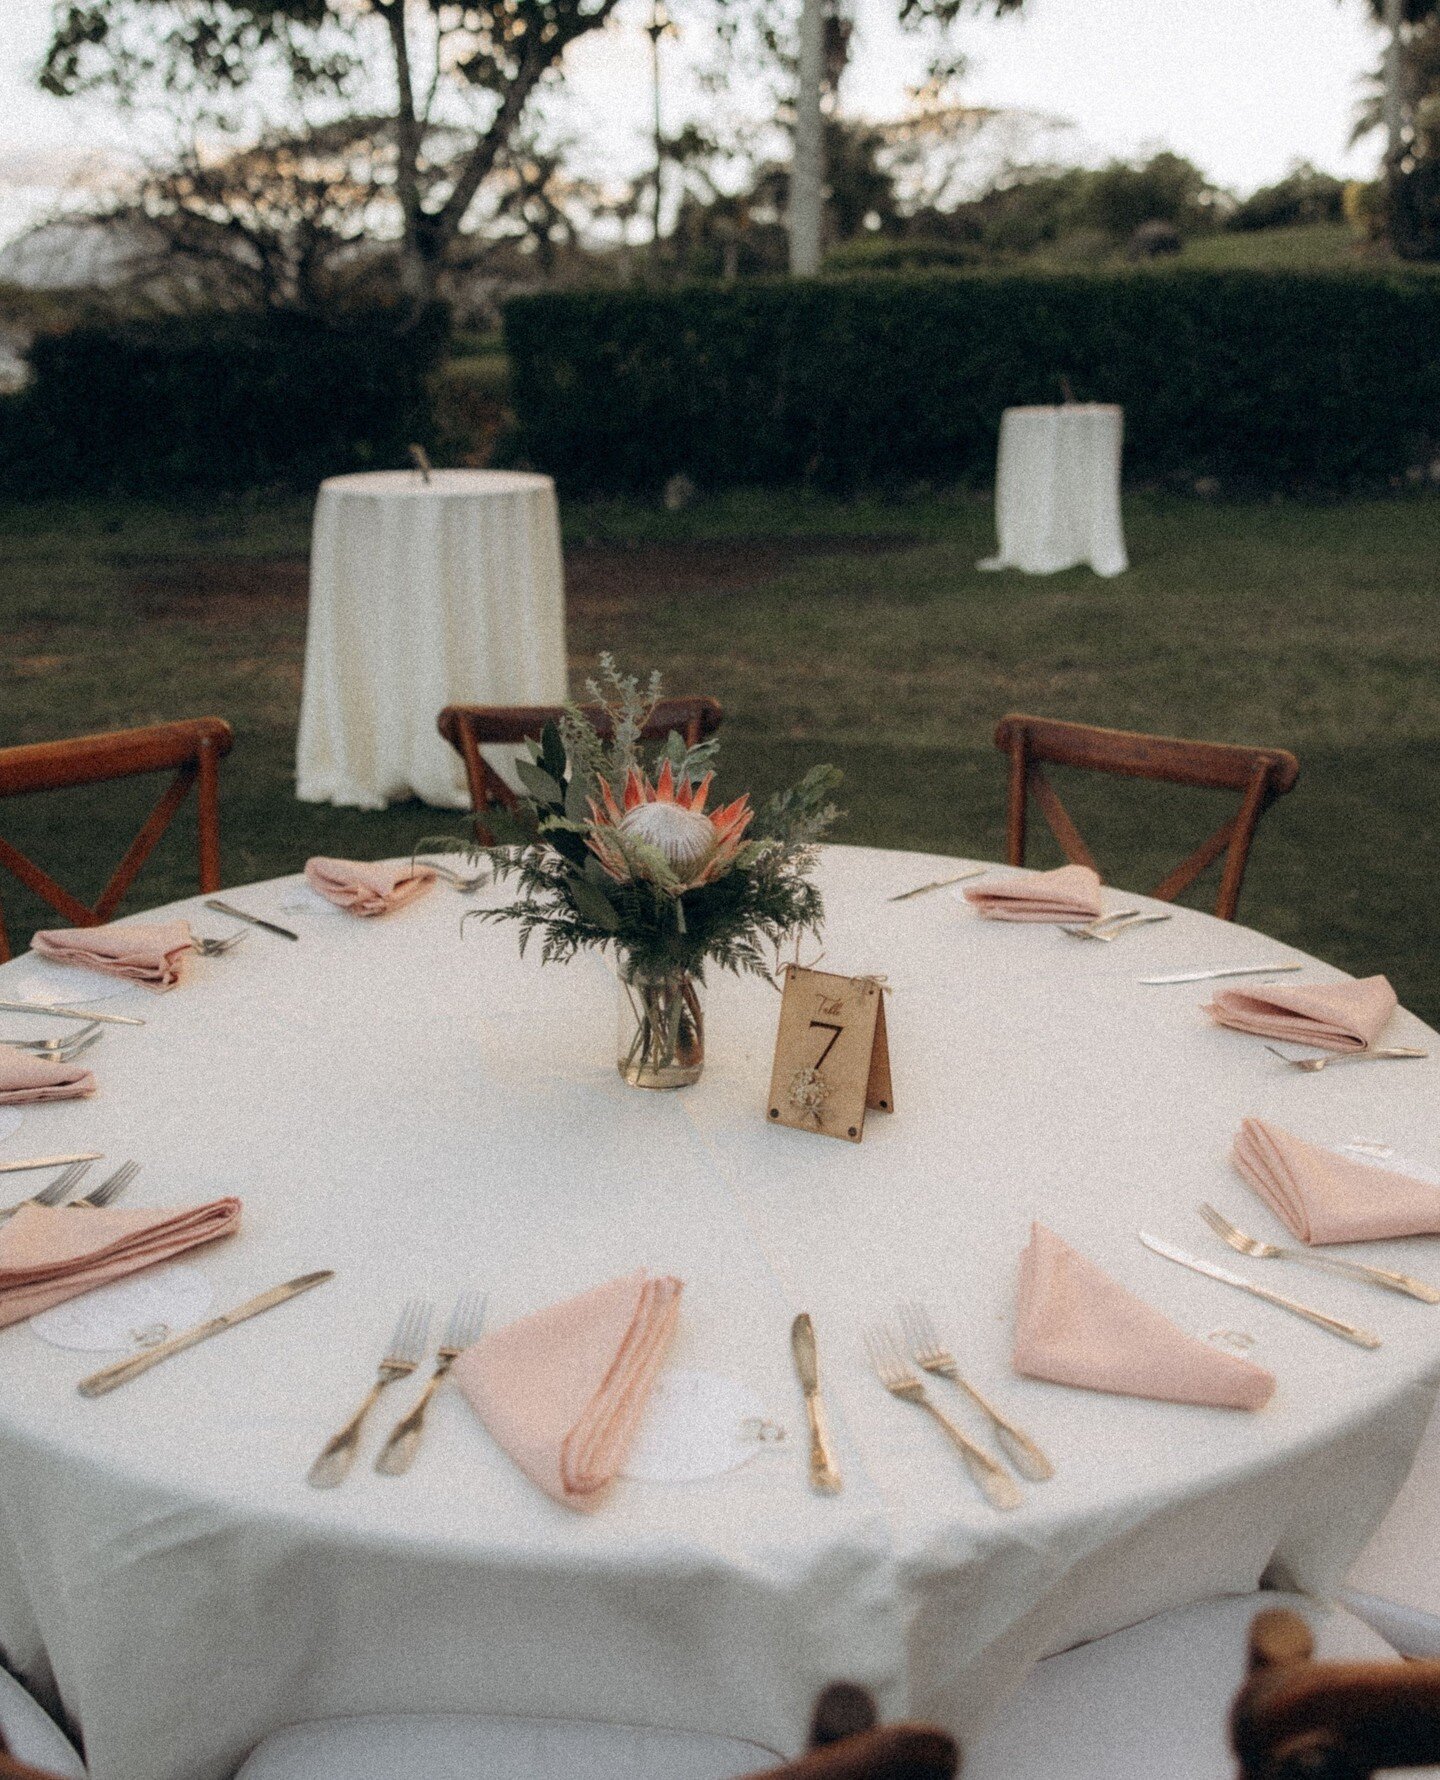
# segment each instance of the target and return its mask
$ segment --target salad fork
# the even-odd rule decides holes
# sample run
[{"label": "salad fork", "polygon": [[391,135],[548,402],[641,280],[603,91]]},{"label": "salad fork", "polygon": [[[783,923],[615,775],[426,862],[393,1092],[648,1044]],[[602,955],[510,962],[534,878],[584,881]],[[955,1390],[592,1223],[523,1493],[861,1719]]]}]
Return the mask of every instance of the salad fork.
[{"label": "salad fork", "polygon": [[0,1210],[0,1223],[7,1221],[26,1205],[56,1206],[81,1179],[91,1166],[91,1161],[72,1163],[46,1187],[39,1192]]},{"label": "salad fork", "polygon": [[941,1345],[938,1335],[926,1309],[913,1300],[898,1307],[902,1335],[915,1361],[923,1370],[948,1378],[970,1397],[994,1426],[997,1439],[1019,1473],[1032,1481],[1042,1481],[1054,1476],[1054,1466],[1038,1445],[991,1403],[960,1373],[954,1356]]},{"label": "salad fork", "polygon": [[140,1170],[140,1164],[135,1161],[127,1161],[87,1194],[71,1203],[70,1208],[101,1208],[112,1202],[128,1187]]},{"label": "salad fork", "polygon": [[43,1055],[64,1050],[100,1029],[99,1022],[92,1021],[82,1027],[62,1036],[43,1039],[5,1041],[14,1048]]},{"label": "salad fork", "polygon": [[412,855],[411,866],[412,872],[423,866],[433,872],[443,881],[463,894],[472,893],[492,881],[494,873],[487,867],[479,872],[468,876],[428,856],[424,857],[418,852]]},{"label": "salad fork", "polygon": [[428,1383],[415,1405],[395,1426],[375,1462],[375,1471],[396,1477],[408,1470],[418,1450],[426,1411],[432,1397],[443,1381],[454,1360],[478,1338],[484,1319],[486,1299],[484,1294],[472,1292],[461,1296],[455,1303],[437,1354],[437,1362]]},{"label": "salad fork", "polygon": [[991,1504],[998,1509],[1014,1509],[1022,1500],[1019,1489],[1000,1463],[973,1441],[933,1403],[920,1380],[907,1366],[890,1330],[882,1324],[865,1332],[865,1342],[870,1361],[881,1383],[892,1394],[925,1410],[940,1424],[959,1451],[972,1477]]},{"label": "salad fork", "polygon": [[1297,1261],[1368,1282],[1433,1304],[1440,1303],[1440,1289],[1406,1275],[1372,1265],[1275,1244],[1247,1235],[1210,1204],[1202,1203],[1198,1208],[1200,1214],[1213,1231],[1235,1251],[1257,1258],[1278,1258]]},{"label": "salad fork", "polygon": [[412,1298],[403,1308],[385,1355],[379,1366],[376,1381],[344,1427],[327,1442],[307,1473],[307,1480],[313,1487],[328,1488],[337,1486],[348,1473],[356,1454],[363,1423],[381,1392],[389,1385],[415,1371],[424,1353],[431,1313],[430,1303]]},{"label": "salad fork", "polygon": [[194,948],[200,955],[210,957],[222,955],[249,937],[252,929],[242,928],[231,935],[220,939],[192,936]]},{"label": "salad fork", "polygon": [[66,1063],[99,1042],[104,1034],[98,1027],[84,1036],[76,1036],[63,1042],[46,1044],[43,1048],[30,1048],[29,1053],[43,1061],[61,1064]]},{"label": "salad fork", "polygon": [[1316,1073],[1337,1062],[1372,1060],[1423,1059],[1429,1056],[1428,1050],[1408,1047],[1378,1047],[1314,1057],[1295,1058],[1288,1056],[1272,1045],[1266,1044],[1264,1048],[1289,1066],[1303,1072]]},{"label": "salad fork", "polygon": [[1173,917],[1173,911],[1143,911],[1131,909],[1114,912],[1082,925],[1063,925],[1060,930],[1072,937],[1108,942],[1127,929],[1146,924],[1166,921]]}]

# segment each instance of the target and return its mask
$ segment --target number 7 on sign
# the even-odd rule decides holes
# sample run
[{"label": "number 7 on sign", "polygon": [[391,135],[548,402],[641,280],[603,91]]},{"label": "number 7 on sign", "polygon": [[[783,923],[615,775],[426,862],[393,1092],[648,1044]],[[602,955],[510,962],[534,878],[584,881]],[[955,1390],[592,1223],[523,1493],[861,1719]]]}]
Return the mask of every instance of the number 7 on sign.
[{"label": "number 7 on sign", "polygon": [[845,1029],[842,1025],[823,1021],[811,1020],[809,1024],[811,1030],[818,1029],[828,1031],[833,1035],[822,1050],[813,1067],[819,1070]]}]

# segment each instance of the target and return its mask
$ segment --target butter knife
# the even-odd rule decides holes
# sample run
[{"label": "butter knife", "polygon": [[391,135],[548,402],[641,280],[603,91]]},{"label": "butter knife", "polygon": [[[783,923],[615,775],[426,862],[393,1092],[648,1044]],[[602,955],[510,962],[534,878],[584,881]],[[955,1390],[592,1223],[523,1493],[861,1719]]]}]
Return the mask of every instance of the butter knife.
[{"label": "butter knife", "polygon": [[987,866],[979,866],[960,873],[954,876],[928,882],[891,896],[886,899],[891,902],[906,900],[980,876],[985,875],[992,869]]},{"label": "butter knife", "polygon": [[831,1451],[819,1384],[817,1347],[811,1317],[802,1311],[792,1322],[791,1345],[797,1373],[804,1393],[810,1432],[809,1466],[811,1486],[822,1493],[833,1494],[841,1489],[842,1481]]},{"label": "butter knife", "polygon": [[1267,1302],[1287,1310],[1365,1348],[1376,1349],[1382,1344],[1379,1336],[1273,1291],[1229,1270],[1200,1259],[1141,1230],[1138,1234],[1142,1244],[1154,1253],[1208,1277],[1246,1291]]},{"label": "butter knife", "polygon": [[40,1002],[21,1002],[0,1000],[0,1010],[43,1015],[51,1017],[122,1025],[143,1026],[146,1022],[140,1017],[78,1009],[70,1005]]},{"label": "butter knife", "polygon": [[103,1152],[85,1152],[71,1155],[56,1155],[22,1159],[0,1162],[0,1173],[14,1172],[59,1167],[102,1159]]},{"label": "butter knife", "polygon": [[1181,984],[1207,980],[1250,975],[1264,975],[1297,971],[1304,967],[1302,962],[1282,962],[1261,965],[1207,969],[1141,978],[1138,982],[1148,985]]},{"label": "butter knife", "polygon": [[298,941],[300,937],[297,933],[283,926],[247,912],[218,898],[208,898],[203,905],[214,911],[248,923],[293,941]]},{"label": "butter knife", "polygon": [[332,1269],[302,1275],[270,1289],[228,1311],[139,1354],[105,1367],[81,1380],[77,1388],[82,1396],[97,1397],[138,1376],[159,1362],[206,1339],[273,1308],[335,1276]]}]

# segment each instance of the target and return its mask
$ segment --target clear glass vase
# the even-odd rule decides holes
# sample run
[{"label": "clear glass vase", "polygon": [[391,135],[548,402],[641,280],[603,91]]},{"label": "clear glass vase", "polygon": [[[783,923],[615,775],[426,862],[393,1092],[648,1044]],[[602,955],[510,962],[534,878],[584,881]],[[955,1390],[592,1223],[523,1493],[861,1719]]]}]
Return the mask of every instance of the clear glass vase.
[{"label": "clear glass vase", "polygon": [[701,982],[687,971],[677,970],[662,974],[649,974],[622,966],[620,977],[617,1069],[630,1086],[652,1089],[677,1089],[699,1080],[704,1066],[704,1020]]}]

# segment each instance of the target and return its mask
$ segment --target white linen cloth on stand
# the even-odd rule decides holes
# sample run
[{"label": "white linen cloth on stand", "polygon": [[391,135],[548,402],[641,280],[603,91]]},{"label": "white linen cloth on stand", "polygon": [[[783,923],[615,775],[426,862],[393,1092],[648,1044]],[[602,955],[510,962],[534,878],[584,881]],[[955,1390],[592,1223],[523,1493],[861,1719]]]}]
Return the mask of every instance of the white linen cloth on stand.
[{"label": "white linen cloth on stand", "polygon": [[1047,574],[1087,563],[1100,576],[1116,576],[1128,567],[1119,500],[1123,423],[1123,410],[1113,404],[1013,407],[1005,410],[1001,420],[996,479],[997,554],[976,565],[985,571],[1012,568],[1034,574]]},{"label": "white linen cloth on stand", "polygon": [[[353,1712],[475,1712],[582,1718],[738,1736],[793,1753],[819,1689],[839,1676],[876,1688],[887,1718],[910,1712],[971,1734],[1036,1657],[1191,1600],[1251,1590],[1271,1560],[1321,1595],[1335,1588],[1399,1488],[1431,1409],[1440,1357],[1440,1312],[1337,1276],[1287,1288],[1384,1337],[1371,1353],[1148,1253],[1140,1227],[1231,1262],[1194,1211],[1207,1198],[1259,1236],[1281,1234],[1227,1160],[1240,1118],[1255,1112],[1320,1141],[1383,1140],[1417,1162],[1435,1159],[1440,1043],[1403,1012],[1386,1039],[1432,1046],[1432,1061],[1335,1073],[1333,1094],[1202,1015],[1208,984],[1140,986],[1154,972],[1304,956],[1187,908],[1113,946],[1083,945],[1049,927],[986,921],[944,893],[895,905],[885,898],[960,868],[936,857],[833,846],[821,854],[827,968],[885,974],[897,1111],[871,1115],[859,1146],[768,1125],[764,1112],[779,1000],[765,981],[711,976],[704,1078],[679,1094],[633,1091],[614,1067],[615,978],[598,958],[547,969],[505,929],[458,918],[507,899],[502,886],[466,898],[445,887],[380,922],[286,909],[293,878],[229,893],[302,934],[195,964],[182,990],[134,999],[147,1023],[104,1040],[100,1097],[44,1107],[45,1147],[145,1157],[143,1204],[179,1204],[234,1191],[245,1201],[240,1235],[196,1257],[223,1309],[300,1272],[333,1265],[335,1280],[90,1402],[73,1388],[97,1358],[46,1346],[23,1326],[0,1330],[0,1652],[44,1692],[53,1683],[82,1731],[94,1780],[225,1780],[259,1739],[286,1724]],[[643,1264],[686,1281],[670,1364],[743,1380],[790,1436],[735,1471],[679,1487],[624,1480],[594,1515],[560,1508],[517,1471],[453,1389],[438,1392],[415,1468],[400,1480],[375,1475],[372,1459],[414,1390],[388,1392],[341,1489],[308,1489],[305,1468],[366,1389],[404,1298],[431,1296],[440,1326],[457,1292],[487,1289],[491,1327]],[[1245,1330],[1279,1388],[1256,1415],[1143,1401],[1016,1378],[1010,1368],[1016,1265],[1035,1216],[1193,1334]],[[1031,1433],[1057,1467],[1011,1514],[988,1507],[939,1428],[883,1391],[866,1364],[862,1330],[910,1297],[924,1301],[967,1375]],[[804,1410],[789,1355],[790,1318],[812,1312],[845,1489],[825,1498],[808,1488]],[[1440,1243],[1366,1244],[1364,1259],[1436,1277]],[[982,1440],[990,1432],[943,1379],[939,1401]],[[1300,981],[1334,981],[1340,973],[1307,959]]]},{"label": "white linen cloth on stand", "polygon": [[297,754],[297,795],[301,800],[372,809],[411,795],[443,808],[466,808],[469,800],[461,761],[436,730],[437,715],[446,704],[559,704],[567,694],[563,575],[554,485],[549,477],[518,472],[439,470],[427,484],[417,471],[377,472],[331,478],[321,485],[314,518],[309,619]]}]

